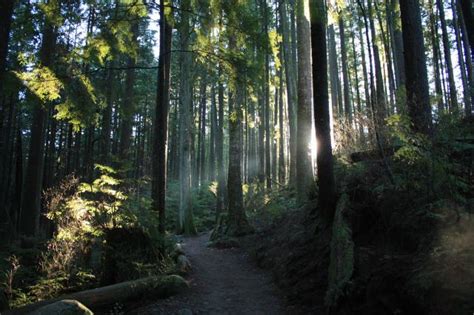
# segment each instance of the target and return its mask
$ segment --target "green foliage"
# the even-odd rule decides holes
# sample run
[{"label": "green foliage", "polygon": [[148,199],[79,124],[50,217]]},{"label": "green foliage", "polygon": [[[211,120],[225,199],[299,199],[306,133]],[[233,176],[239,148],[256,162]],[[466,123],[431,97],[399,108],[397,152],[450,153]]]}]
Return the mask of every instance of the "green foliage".
[{"label": "green foliage", "polygon": [[23,72],[14,71],[14,73],[18,79],[22,81],[31,93],[35,95],[39,100],[44,101],[52,101],[57,100],[60,96],[61,89],[64,87],[62,83],[56,76],[56,75],[50,68],[38,66],[32,69],[31,71]]},{"label": "green foliage", "polygon": [[158,223],[156,214],[150,211],[145,201],[141,198],[142,203],[138,206],[136,195],[129,198],[128,193],[134,193],[124,181],[117,178],[119,173],[111,167],[103,165],[95,165],[98,177],[90,183],[80,183],[76,177],[68,177],[59,186],[46,191],[46,199],[47,217],[54,222],[56,230],[52,239],[47,242],[41,251],[35,250],[33,254],[16,251],[12,252],[20,259],[1,267],[5,274],[0,280],[4,287],[9,289],[10,306],[17,307],[40,300],[56,297],[65,293],[87,289],[97,286],[102,282],[112,283],[155,274],[167,273],[173,270],[174,263],[168,253],[172,253],[174,241],[158,233]]},{"label": "green foliage", "polygon": [[264,189],[264,185],[256,181],[252,183],[243,185],[244,201],[244,205],[250,221],[253,221],[256,226],[264,222],[268,223],[276,221],[283,217],[288,211],[288,209],[298,209],[298,203],[295,197],[294,191],[290,188],[285,186],[275,188],[270,191]]},{"label": "green foliage", "polygon": [[[198,231],[205,231],[213,229],[216,218],[215,210],[216,200],[216,182],[210,182],[208,183],[202,183],[200,187],[192,189],[192,198],[194,223]],[[179,183],[171,180],[168,185],[166,200],[167,208],[167,229],[170,231],[176,231],[177,227],[177,221],[179,206]]]},{"label": "green foliage", "polygon": [[451,115],[441,115],[431,139],[424,135],[413,132],[408,118],[403,115],[395,115],[388,118],[388,124],[397,149],[394,156],[395,177],[397,189],[406,190],[423,191],[429,195],[434,203],[442,200],[453,201],[461,205],[468,203],[465,197],[470,189],[468,179],[465,175],[471,166],[470,157],[474,148],[472,141],[474,137],[473,126],[461,124],[459,119]]}]

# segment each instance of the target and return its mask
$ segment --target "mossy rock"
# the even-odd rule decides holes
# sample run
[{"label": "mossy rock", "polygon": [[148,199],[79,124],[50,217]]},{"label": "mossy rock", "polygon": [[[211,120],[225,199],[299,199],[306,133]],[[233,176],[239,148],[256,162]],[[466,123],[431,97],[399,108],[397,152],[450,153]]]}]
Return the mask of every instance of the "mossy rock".
[{"label": "mossy rock", "polygon": [[61,301],[50,304],[40,308],[30,313],[32,315],[93,315],[93,312],[85,306],[79,302],[75,300],[61,300]]}]

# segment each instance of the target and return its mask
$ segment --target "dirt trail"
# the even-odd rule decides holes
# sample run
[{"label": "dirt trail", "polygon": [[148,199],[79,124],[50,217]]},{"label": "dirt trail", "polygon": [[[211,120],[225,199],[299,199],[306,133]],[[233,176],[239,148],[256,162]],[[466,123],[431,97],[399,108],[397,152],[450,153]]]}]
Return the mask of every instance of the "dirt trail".
[{"label": "dirt trail", "polygon": [[152,304],[134,311],[133,314],[179,314],[183,315],[200,314],[285,314],[283,305],[269,274],[253,265],[249,260],[248,256],[242,249],[216,249],[205,247],[210,235],[206,234],[196,237],[184,239],[183,248],[191,262],[193,270],[187,278],[190,283],[191,288],[184,293],[164,300],[159,300]]}]

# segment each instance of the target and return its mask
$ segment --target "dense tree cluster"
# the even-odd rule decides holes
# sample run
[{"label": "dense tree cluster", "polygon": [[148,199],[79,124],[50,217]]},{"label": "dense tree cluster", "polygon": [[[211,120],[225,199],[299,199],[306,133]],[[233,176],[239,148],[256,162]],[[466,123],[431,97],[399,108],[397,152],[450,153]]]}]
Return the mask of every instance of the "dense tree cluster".
[{"label": "dense tree cluster", "polygon": [[244,209],[242,185],[249,184],[249,189],[271,190],[276,185],[294,187],[301,202],[307,200],[318,183],[320,208],[331,220],[336,198],[332,152],[376,149],[382,157],[390,141],[385,121],[391,115],[407,115],[414,131],[431,137],[435,122],[444,115],[472,116],[474,85],[472,66],[473,31],[471,1],[410,0],[284,1],[211,1],[167,0],[73,1],[51,0],[39,1],[5,0],[0,6],[0,197],[2,228],[10,234],[37,235],[48,231],[48,223],[41,215],[45,207],[42,193],[72,173],[88,181],[95,176],[94,164],[105,164],[118,169],[129,193],[153,199],[150,207],[160,218],[160,232],[165,232],[167,182],[179,180],[179,208],[176,230],[193,235],[196,231],[193,221],[192,188],[217,182],[215,217],[228,212],[228,234],[240,234],[248,225]]}]

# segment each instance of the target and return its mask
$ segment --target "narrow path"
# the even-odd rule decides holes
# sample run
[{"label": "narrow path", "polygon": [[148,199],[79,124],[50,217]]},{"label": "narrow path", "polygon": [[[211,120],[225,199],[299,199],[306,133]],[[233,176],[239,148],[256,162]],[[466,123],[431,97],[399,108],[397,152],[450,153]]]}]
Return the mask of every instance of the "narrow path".
[{"label": "narrow path", "polygon": [[183,247],[192,265],[193,270],[187,279],[190,283],[191,288],[183,294],[162,300],[133,312],[135,314],[178,314],[182,315],[201,314],[284,314],[284,308],[269,274],[253,265],[249,260],[248,256],[242,249],[215,249],[206,247],[209,235],[205,234],[197,237],[184,239]]}]

